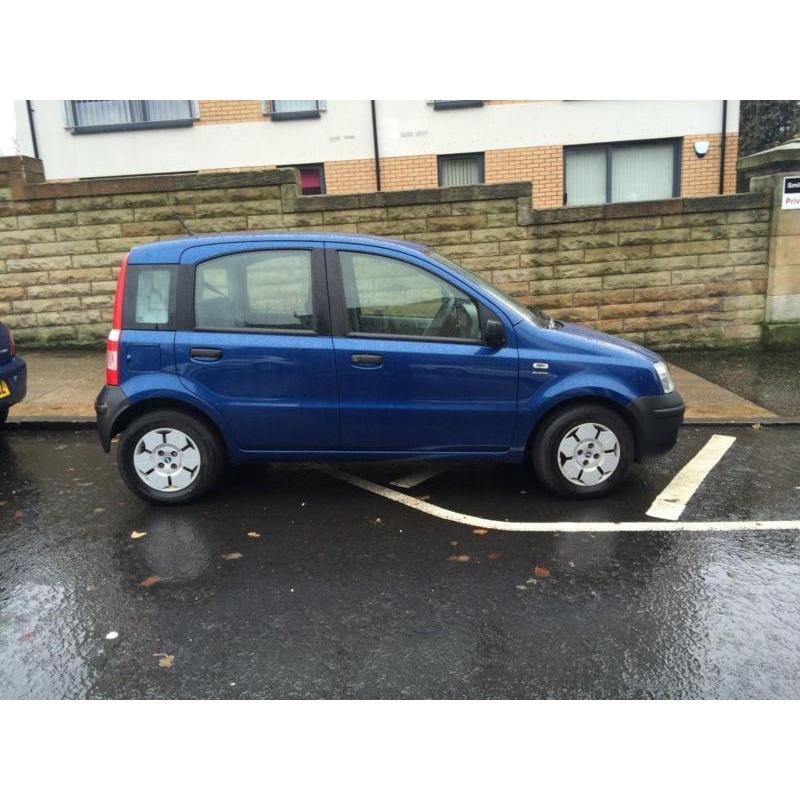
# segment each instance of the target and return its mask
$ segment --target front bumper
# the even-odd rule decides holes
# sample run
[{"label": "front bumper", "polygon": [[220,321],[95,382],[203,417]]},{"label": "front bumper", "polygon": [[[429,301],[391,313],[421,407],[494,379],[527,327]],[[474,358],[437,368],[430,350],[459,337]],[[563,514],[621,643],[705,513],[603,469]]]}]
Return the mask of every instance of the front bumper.
[{"label": "front bumper", "polygon": [[668,451],[675,445],[685,412],[685,403],[677,391],[666,394],[638,398],[627,407],[635,420],[637,449],[636,456],[638,460],[645,457]]},{"label": "front bumper", "polygon": [[8,362],[0,366],[0,380],[4,380],[11,392],[9,396],[0,399],[0,408],[8,407],[20,402],[25,398],[27,391],[27,368],[25,360],[21,356],[16,356]]},{"label": "front bumper", "polygon": [[109,453],[114,423],[118,417],[130,404],[127,397],[119,386],[111,386],[105,385],[95,400],[95,408],[98,434],[102,445],[105,451]]}]

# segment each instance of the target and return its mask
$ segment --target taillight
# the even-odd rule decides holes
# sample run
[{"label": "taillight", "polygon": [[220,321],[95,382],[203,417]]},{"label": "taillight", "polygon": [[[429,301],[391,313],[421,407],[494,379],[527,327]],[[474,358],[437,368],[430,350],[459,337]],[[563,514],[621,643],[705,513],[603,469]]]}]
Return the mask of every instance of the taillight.
[{"label": "taillight", "polygon": [[106,384],[112,386],[119,386],[119,342],[121,331],[115,328],[111,330],[107,338],[106,355]]},{"label": "taillight", "polygon": [[10,348],[10,354],[11,358],[14,358],[16,354],[16,349],[13,334],[9,330]]},{"label": "taillight", "polygon": [[123,305],[128,255],[126,254],[123,258],[117,282],[113,313],[112,328],[108,336],[106,350],[106,385],[119,386],[119,344],[123,322]]}]

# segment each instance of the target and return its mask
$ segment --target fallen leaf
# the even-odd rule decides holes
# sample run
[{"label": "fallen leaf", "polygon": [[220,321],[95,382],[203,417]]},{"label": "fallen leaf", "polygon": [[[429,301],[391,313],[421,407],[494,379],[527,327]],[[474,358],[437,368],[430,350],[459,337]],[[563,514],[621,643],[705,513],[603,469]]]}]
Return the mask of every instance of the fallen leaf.
[{"label": "fallen leaf", "polygon": [[143,580],[138,584],[140,587],[147,588],[157,583],[161,580],[160,576],[156,575],[151,575]]},{"label": "fallen leaf", "polygon": [[98,507],[94,509],[94,514],[103,513],[105,510],[106,509],[102,507]]},{"label": "fallen leaf", "polygon": [[500,558],[501,558],[502,554],[499,552],[493,552],[488,554],[488,556],[487,556],[489,560],[496,560]]},{"label": "fallen leaf", "polygon": [[752,428],[757,430],[761,429],[761,425],[760,423],[756,423],[752,425]]},{"label": "fallen leaf", "polygon": [[138,531],[134,530],[130,535],[132,539],[138,539],[143,537],[147,535],[147,531]]},{"label": "fallen leaf", "polygon": [[550,575],[549,568],[537,565],[533,569],[534,575],[538,577],[549,577]]},{"label": "fallen leaf", "polygon": [[20,510],[16,510],[14,514],[15,518],[19,518],[23,516],[23,512]]},{"label": "fallen leaf", "polygon": [[473,530],[473,534],[479,536],[483,536],[487,534],[488,530],[484,528],[476,528]]},{"label": "fallen leaf", "polygon": [[527,586],[523,585],[516,585],[515,589],[523,591],[527,591]]},{"label": "fallen leaf", "polygon": [[231,552],[233,553],[222,554],[222,558],[226,560],[234,560],[242,558],[242,554],[238,552]]},{"label": "fallen leaf", "polygon": [[447,560],[453,562],[465,563],[470,561],[471,557],[469,555],[465,555],[453,555],[449,556]]},{"label": "fallen leaf", "polygon": [[159,667],[170,669],[173,665],[174,659],[174,655],[167,654],[161,657],[159,661]]},{"label": "fallen leaf", "polygon": [[254,531],[249,531],[246,535],[250,538],[256,539],[261,538],[261,534],[258,533]]}]

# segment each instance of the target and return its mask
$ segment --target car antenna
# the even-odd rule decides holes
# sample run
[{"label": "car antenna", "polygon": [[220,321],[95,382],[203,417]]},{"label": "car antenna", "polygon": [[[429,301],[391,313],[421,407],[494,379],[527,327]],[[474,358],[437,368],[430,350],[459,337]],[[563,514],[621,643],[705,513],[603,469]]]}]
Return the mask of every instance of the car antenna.
[{"label": "car antenna", "polygon": [[186,233],[191,236],[194,236],[193,232],[190,230],[182,216],[176,213],[174,216],[180,224]]}]

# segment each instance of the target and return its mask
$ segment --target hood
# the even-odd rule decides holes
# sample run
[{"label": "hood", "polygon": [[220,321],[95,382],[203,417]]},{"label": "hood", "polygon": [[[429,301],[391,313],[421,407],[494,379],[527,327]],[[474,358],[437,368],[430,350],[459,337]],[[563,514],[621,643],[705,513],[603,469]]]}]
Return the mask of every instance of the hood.
[{"label": "hood", "polygon": [[644,357],[653,363],[663,360],[658,354],[642,346],[618,337],[571,323],[565,322],[560,324],[564,326],[558,329],[560,333],[594,344],[601,343],[610,347],[629,353],[633,352]]}]

